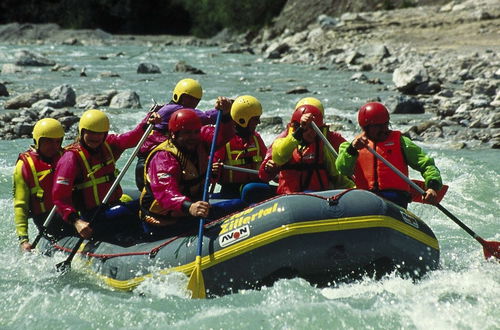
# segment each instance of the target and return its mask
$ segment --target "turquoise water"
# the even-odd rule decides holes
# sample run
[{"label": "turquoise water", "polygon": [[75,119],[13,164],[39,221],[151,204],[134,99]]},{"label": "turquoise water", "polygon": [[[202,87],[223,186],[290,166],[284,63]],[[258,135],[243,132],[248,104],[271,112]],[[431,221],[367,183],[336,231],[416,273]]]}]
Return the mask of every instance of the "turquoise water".
[{"label": "turquoise water", "polygon": [[[75,263],[71,273],[60,277],[54,270],[54,264],[65,257],[49,258],[35,254],[20,254],[13,224],[11,176],[18,153],[26,149],[31,140],[0,141],[0,329],[94,329],[122,328],[131,329],[151,328],[194,329],[322,329],[342,328],[351,329],[498,329],[500,322],[500,264],[484,260],[481,245],[433,206],[411,204],[410,209],[428,223],[438,237],[441,248],[441,267],[415,282],[390,275],[379,281],[368,278],[351,284],[337,283],[329,288],[316,288],[302,279],[282,280],[270,287],[208,300],[187,299],[186,278],[178,274],[155,277],[144,282],[132,293],[114,291],[86,272],[81,264]],[[109,47],[31,46],[30,50],[42,53],[61,64],[72,64],[78,70],[66,73],[50,72],[49,68],[30,68],[28,74],[0,75],[9,90],[22,92],[38,88],[51,89],[63,83],[72,85],[77,94],[96,93],[105,89],[133,89],[140,95],[144,110],[109,110],[113,131],[122,132],[135,126],[150,105],[152,97],[160,103],[168,101],[174,84],[186,75],[173,72],[173,67],[179,59],[205,71],[207,75],[195,76],[203,85],[205,92],[200,108],[210,108],[219,94],[232,97],[249,93],[260,99],[264,108],[264,116],[279,116],[288,121],[294,105],[303,95],[289,95],[284,92],[298,86],[305,86],[324,102],[331,120],[334,114],[342,117],[342,135],[352,139],[357,129],[346,121],[355,118],[356,108],[368,99],[380,96],[383,101],[394,92],[390,90],[379,90],[380,86],[353,83],[349,78],[353,74],[302,66],[271,64],[248,55],[221,54],[217,48],[190,48],[125,46]],[[496,150],[451,150],[441,143],[422,145],[434,157],[450,189],[442,204],[486,240],[500,241],[499,209],[500,201],[500,152]],[[163,73],[159,75],[138,75],[135,70],[140,62],[151,62],[159,65]],[[0,64],[13,62],[13,54],[19,47],[0,45]],[[111,71],[120,74],[120,78],[98,78],[97,73]],[[379,77],[387,84],[391,84],[390,75],[368,73],[370,78]],[[124,178],[124,186],[133,186],[132,170]],[[401,128],[405,118],[394,116],[395,128]],[[265,141],[271,143],[274,133],[264,130]],[[88,77],[79,77],[79,71],[85,65]],[[130,153],[125,153],[118,164],[122,167]],[[100,61],[99,56],[123,54]],[[34,228],[30,226],[31,238],[37,234]],[[261,86],[272,91],[257,91]]]}]

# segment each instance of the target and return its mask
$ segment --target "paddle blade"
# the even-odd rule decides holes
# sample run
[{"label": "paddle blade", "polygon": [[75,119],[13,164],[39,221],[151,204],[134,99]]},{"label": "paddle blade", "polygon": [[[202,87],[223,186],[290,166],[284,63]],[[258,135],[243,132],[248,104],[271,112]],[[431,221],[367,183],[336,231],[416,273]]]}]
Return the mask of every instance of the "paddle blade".
[{"label": "paddle blade", "polygon": [[195,262],[195,267],[189,279],[188,286],[187,288],[192,292],[192,299],[201,299],[206,298],[205,286],[203,276],[201,270],[201,256],[197,256]]},{"label": "paddle blade", "polygon": [[494,257],[500,261],[500,242],[490,241],[484,241],[483,246],[483,251],[486,259],[490,259],[488,258]]},{"label": "paddle blade", "polygon": [[[423,196],[416,190],[411,187],[410,188],[410,193],[412,198],[412,202],[415,202],[429,204],[423,200]],[[440,203],[441,201],[444,197],[449,188],[447,185],[443,185],[441,189],[437,192],[437,203]],[[411,180],[416,184],[423,190],[425,190],[425,182],[418,180]]]},{"label": "paddle blade", "polygon": [[67,273],[71,268],[71,261],[65,260],[65,261],[58,263],[55,267],[57,272],[63,274]]}]

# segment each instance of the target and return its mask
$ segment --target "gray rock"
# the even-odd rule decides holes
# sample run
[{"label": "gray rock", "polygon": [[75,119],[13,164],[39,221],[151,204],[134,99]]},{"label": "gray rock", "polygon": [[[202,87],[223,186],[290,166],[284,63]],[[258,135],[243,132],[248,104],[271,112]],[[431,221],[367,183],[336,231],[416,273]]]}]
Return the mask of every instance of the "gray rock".
[{"label": "gray rock", "polygon": [[4,102],[4,109],[17,109],[25,107],[30,107],[36,102],[43,99],[47,99],[51,96],[49,94],[46,90],[38,89],[33,92],[26,93],[20,94]]},{"label": "gray rock", "polygon": [[111,100],[109,107],[112,108],[116,108],[120,109],[125,108],[141,108],[140,100],[139,96],[136,92],[129,90],[125,91],[120,92],[114,96]]},{"label": "gray rock", "polygon": [[299,94],[310,93],[310,92],[306,87],[302,86],[298,86],[286,92],[286,94]]},{"label": "gray rock", "polygon": [[0,97],[4,96],[8,97],[10,95],[5,85],[1,83],[0,84]]},{"label": "gray rock", "polygon": [[488,107],[491,101],[491,100],[488,96],[484,95],[474,95],[469,101],[470,104],[475,108]]},{"label": "gray rock", "polygon": [[63,66],[59,64],[55,64],[51,69],[51,71],[56,72],[69,72],[77,70],[72,66]]},{"label": "gray rock", "polygon": [[394,71],[393,76],[393,81],[397,89],[402,92],[408,94],[414,94],[417,86],[421,84],[429,81],[429,77],[426,69],[422,63],[405,63]]},{"label": "gray rock", "polygon": [[75,107],[80,108],[89,109],[93,108],[97,108],[109,105],[111,100],[118,92],[117,90],[106,90],[102,92],[104,93],[93,95],[95,94],[83,94],[77,97]]},{"label": "gray rock", "polygon": [[195,68],[188,64],[184,61],[181,61],[177,62],[174,68],[174,71],[177,72],[188,72],[194,74],[205,74],[202,70]]},{"label": "gray rock", "polygon": [[20,123],[16,125],[15,125],[13,130],[14,134],[15,134],[20,137],[27,136],[31,135],[32,131],[33,131],[34,123],[32,124],[24,123]]},{"label": "gray rock", "polygon": [[277,59],[281,58],[283,54],[287,52],[290,48],[290,46],[286,43],[284,43],[279,41],[271,44],[266,50],[264,54],[264,58],[271,59]]},{"label": "gray rock", "polygon": [[70,107],[75,105],[76,101],[76,94],[73,88],[67,84],[63,84],[63,85],[58,86],[51,90],[50,94],[50,98],[53,100],[58,100],[61,104],[60,108],[61,107]]},{"label": "gray rock", "polygon": [[160,70],[159,66],[156,65],[152,63],[140,63],[137,68],[137,73],[140,74],[161,74],[161,70]]},{"label": "gray rock", "polygon": [[222,53],[239,54],[243,54],[245,53],[250,54],[254,54],[254,52],[253,48],[247,45],[243,45],[239,43],[231,43],[227,45],[222,49]]},{"label": "gray rock", "polygon": [[98,75],[99,78],[117,78],[121,76],[117,73],[116,73],[109,71],[103,71],[105,72],[100,72]]},{"label": "gray rock", "polygon": [[335,27],[339,22],[339,20],[335,18],[322,14],[318,16],[317,21],[321,28],[326,29],[330,29]]},{"label": "gray rock", "polygon": [[40,55],[30,52],[26,50],[21,50],[15,54],[16,59],[15,64],[21,66],[53,66],[57,63],[44,57]]},{"label": "gray rock", "polygon": [[46,99],[42,99],[32,104],[31,108],[36,109],[40,109],[40,110],[48,107],[49,108],[51,109],[60,108],[64,107],[63,103],[59,100]]},{"label": "gray rock", "polygon": [[14,64],[7,63],[2,65],[2,73],[5,74],[13,74],[23,72],[23,68],[19,66]]},{"label": "gray rock", "polygon": [[403,96],[397,98],[397,103],[395,107],[393,107],[393,113],[396,114],[418,114],[425,113],[424,104],[420,101],[415,98]]}]

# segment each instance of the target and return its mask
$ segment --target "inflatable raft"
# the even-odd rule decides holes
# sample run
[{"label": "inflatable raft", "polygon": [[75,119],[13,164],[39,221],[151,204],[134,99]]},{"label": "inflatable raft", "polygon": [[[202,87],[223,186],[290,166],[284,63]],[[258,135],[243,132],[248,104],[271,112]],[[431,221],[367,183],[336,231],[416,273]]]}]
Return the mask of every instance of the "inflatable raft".
[{"label": "inflatable raft", "polygon": [[[303,193],[279,196],[221,219],[206,224],[203,240],[202,269],[207,295],[220,295],[268,285],[281,278],[301,277],[318,286],[325,286],[335,282],[355,279],[365,275],[380,276],[395,271],[407,276],[417,278],[439,266],[439,244],[431,229],[415,215],[367,191],[359,190],[337,190],[310,194]],[[151,270],[155,268],[155,275],[173,272],[182,272],[189,276],[194,269],[197,250],[197,227],[190,232],[152,242],[140,242],[127,247],[98,241],[85,241],[76,257],[85,259],[91,270],[113,288],[124,290],[131,290],[151,275]],[[54,242],[43,239],[38,248],[49,254],[58,251],[69,253],[79,238],[67,237]]]}]

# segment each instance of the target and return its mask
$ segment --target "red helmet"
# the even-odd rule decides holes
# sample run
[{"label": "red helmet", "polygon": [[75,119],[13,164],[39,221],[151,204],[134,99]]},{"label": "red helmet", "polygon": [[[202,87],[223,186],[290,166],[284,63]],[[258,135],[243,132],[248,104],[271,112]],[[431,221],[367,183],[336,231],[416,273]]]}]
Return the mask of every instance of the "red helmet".
[{"label": "red helmet", "polygon": [[313,120],[316,124],[316,125],[320,127],[323,126],[323,117],[320,109],[312,105],[302,105],[295,110],[292,116],[291,120],[292,124],[293,122],[300,123],[300,120],[303,114],[305,114],[309,113],[313,114],[314,119]]},{"label": "red helmet", "polygon": [[361,127],[365,127],[369,125],[376,124],[384,124],[389,122],[389,112],[385,105],[381,103],[377,102],[371,102],[366,104],[361,107],[358,113],[358,122]]},{"label": "red helmet", "polygon": [[173,113],[169,120],[168,126],[170,132],[177,132],[184,129],[187,130],[196,130],[201,128],[201,119],[197,116],[196,112],[190,109],[180,109]]}]

